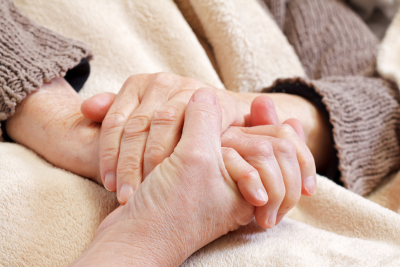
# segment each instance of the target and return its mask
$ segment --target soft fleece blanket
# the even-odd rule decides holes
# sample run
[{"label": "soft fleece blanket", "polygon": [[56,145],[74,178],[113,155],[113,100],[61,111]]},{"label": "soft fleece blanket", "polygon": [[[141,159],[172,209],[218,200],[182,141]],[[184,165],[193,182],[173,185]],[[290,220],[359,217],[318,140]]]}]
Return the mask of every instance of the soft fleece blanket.
[{"label": "soft fleece blanket", "polygon": [[[126,78],[135,73],[166,71],[197,78],[219,88],[245,92],[253,90],[257,91],[271,84],[277,78],[303,76],[304,72],[292,48],[271,18],[259,6],[257,0],[180,0],[175,3],[171,0],[154,0],[150,1],[134,0],[94,0],[78,1],[56,0],[36,0],[34,4],[27,0],[17,0],[16,4],[33,20],[64,35],[86,42],[93,48],[95,56],[90,77],[81,94],[85,98],[103,91],[117,92]],[[268,230],[262,229],[254,223],[220,238],[192,255],[182,266],[400,266],[400,216],[395,213],[400,211],[400,176],[394,176],[368,197],[380,205],[352,193],[322,177],[318,177],[318,189],[315,196],[303,199],[278,226]],[[100,222],[118,205],[114,194],[107,191],[95,183],[55,167],[48,163],[31,151],[16,144],[0,143],[0,266],[64,266],[71,262],[88,247]]]}]

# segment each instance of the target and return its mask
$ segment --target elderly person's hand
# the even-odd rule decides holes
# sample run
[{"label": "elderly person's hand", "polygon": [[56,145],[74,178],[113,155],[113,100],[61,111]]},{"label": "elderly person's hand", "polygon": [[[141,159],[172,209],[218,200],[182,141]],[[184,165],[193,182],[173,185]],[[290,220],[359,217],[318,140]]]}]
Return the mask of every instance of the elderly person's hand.
[{"label": "elderly person's hand", "polygon": [[[208,85],[193,78],[185,78],[171,73],[160,73],[156,74],[145,74],[133,75],[126,81],[109,110],[102,123],[100,147],[100,172],[102,180],[106,188],[111,191],[117,191],[117,195],[121,205],[126,202],[130,194],[134,192],[140,184],[144,177],[166,158],[171,155],[180,138],[186,106],[194,91],[203,87],[212,88]],[[222,117],[221,132],[225,131],[231,125],[244,125],[245,109],[239,100],[226,90],[212,89],[218,96],[222,110]],[[87,117],[92,119],[90,106],[90,98],[82,107],[82,111]]]},{"label": "elderly person's hand", "polygon": [[100,127],[101,125],[85,118],[80,111],[83,100],[63,78],[52,79],[51,84],[44,84],[41,89],[29,95],[16,107],[16,111],[14,115],[6,121],[6,130],[10,138],[16,142],[31,149],[51,163],[59,167],[88,178],[90,178],[101,184],[99,172],[98,157],[98,142],[100,135]]},{"label": "elderly person's hand", "polygon": [[[210,86],[191,78],[185,78],[172,74],[162,73],[160,74],[147,74],[135,75],[129,78],[114,101],[114,95],[108,93],[97,95],[85,101],[82,106],[82,112],[86,117],[99,122],[103,121],[100,145],[100,171],[103,182],[108,190],[117,192],[118,199],[122,205],[139,185],[145,176],[167,157],[171,154],[180,138],[186,105],[188,100],[196,89]],[[221,134],[230,126],[246,126],[265,124],[276,124],[278,120],[273,118],[269,113],[252,118],[248,115],[250,111],[250,103],[258,94],[238,94],[223,90],[212,89],[218,95],[222,109],[222,119]],[[301,173],[303,180],[313,177],[308,183],[310,190],[302,190],[305,194],[311,195],[315,191],[315,167],[311,154],[302,154],[299,158]],[[275,112],[273,105],[269,110]],[[285,134],[285,139],[289,136]]]},{"label": "elderly person's hand", "polygon": [[[178,266],[194,252],[219,237],[248,223],[253,219],[254,207],[246,202],[241,195],[235,183],[225,168],[221,148],[221,110],[217,97],[211,90],[201,89],[195,92],[188,105],[186,111],[182,136],[173,153],[153,170],[130,198],[126,204],[115,211],[106,218],[100,226],[93,242],[86,252],[70,266]],[[231,164],[227,157],[225,164]]]}]

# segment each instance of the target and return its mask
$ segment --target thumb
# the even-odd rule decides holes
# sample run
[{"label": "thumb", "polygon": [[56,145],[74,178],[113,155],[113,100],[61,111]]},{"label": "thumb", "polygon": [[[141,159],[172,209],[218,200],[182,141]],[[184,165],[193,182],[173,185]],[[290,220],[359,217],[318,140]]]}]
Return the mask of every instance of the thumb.
[{"label": "thumb", "polygon": [[189,102],[185,112],[185,117],[181,140],[178,145],[186,145],[190,144],[189,146],[185,146],[186,148],[190,147],[197,150],[216,151],[220,151],[221,143],[220,134],[221,136],[221,120],[222,122],[221,108],[217,96],[211,89],[204,88],[196,90]]},{"label": "thumb", "polygon": [[102,122],[104,119],[107,113],[114,101],[116,96],[116,94],[112,93],[104,92],[106,93],[102,93],[92,96],[91,98],[87,99],[82,103],[81,110],[82,114],[87,118],[95,122]]},{"label": "thumb", "polygon": [[263,95],[256,97],[252,102],[251,107],[251,111],[250,115],[251,119],[251,126],[270,125],[275,125],[279,124],[279,120],[276,111],[275,106],[273,100],[269,97],[265,95]]}]

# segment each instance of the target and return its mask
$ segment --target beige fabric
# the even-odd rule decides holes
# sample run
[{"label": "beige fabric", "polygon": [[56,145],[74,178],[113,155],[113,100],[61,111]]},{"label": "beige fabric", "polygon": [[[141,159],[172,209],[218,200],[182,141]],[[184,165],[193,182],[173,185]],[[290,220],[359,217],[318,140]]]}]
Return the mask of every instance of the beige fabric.
[{"label": "beige fabric", "polygon": [[[190,258],[184,266],[350,266],[399,266],[400,219],[398,215],[336,185],[325,178],[318,177],[319,188],[316,196],[303,199],[300,203],[280,225],[270,230],[264,230],[252,225],[245,227],[218,240],[202,249]],[[169,71],[198,78],[218,87],[223,87],[206,54],[177,8],[171,1],[122,1],[94,0],[88,1],[37,0],[34,5],[25,0],[17,0],[17,5],[35,21],[64,35],[86,42],[93,48],[95,59],[92,63],[92,73],[82,93],[85,98],[97,92],[108,91],[117,92],[124,80],[131,74],[143,72]],[[64,266],[75,258],[88,246],[99,223],[116,205],[115,197],[93,183],[52,166],[27,149],[15,144],[0,143],[0,266]],[[246,6],[242,5],[236,12],[245,12]],[[284,78],[287,74],[283,69],[281,74],[273,74]],[[298,60],[293,54],[290,63]],[[243,64],[240,60],[230,64]],[[215,6],[223,5],[217,0]],[[381,200],[383,205],[389,201]],[[249,0],[250,6],[255,5]]]},{"label": "beige fabric", "polygon": [[221,73],[222,79],[227,89],[234,91],[244,92],[255,91],[260,92],[263,88],[268,87],[278,78],[299,77],[305,77],[305,73],[293,49],[289,44],[287,40],[271,17],[262,9],[258,1],[238,0],[231,1],[219,0],[189,0],[204,30],[204,34],[214,50],[215,56]]},{"label": "beige fabric", "polygon": [[17,144],[5,143],[0,143],[0,248],[0,266],[65,266],[77,257],[89,246],[100,223],[118,204],[113,193],[109,193],[100,186],[90,181],[55,167],[48,163],[31,151]]},{"label": "beige fabric", "polygon": [[381,44],[378,54],[378,58],[377,62],[378,68],[379,73],[384,77],[395,82],[400,86],[400,10],[393,20],[392,23],[387,31],[385,36]]}]

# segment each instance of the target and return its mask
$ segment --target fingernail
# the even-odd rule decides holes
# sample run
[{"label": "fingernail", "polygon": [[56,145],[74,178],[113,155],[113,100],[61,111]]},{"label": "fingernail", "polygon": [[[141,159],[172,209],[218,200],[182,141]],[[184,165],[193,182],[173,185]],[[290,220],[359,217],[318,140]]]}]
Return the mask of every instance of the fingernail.
[{"label": "fingernail", "polygon": [[108,191],[113,192],[115,191],[116,182],[115,175],[114,173],[107,173],[105,176],[104,185],[105,187]]},{"label": "fingernail", "polygon": [[257,190],[256,195],[255,195],[257,199],[263,202],[267,202],[268,200],[268,196],[265,190],[266,189],[261,189],[261,188]]},{"label": "fingernail", "polygon": [[132,187],[131,186],[127,184],[123,184],[120,190],[119,196],[118,198],[121,203],[126,203],[128,200],[130,195],[134,192]]},{"label": "fingernail", "polygon": [[304,181],[304,186],[305,190],[309,193],[307,194],[313,195],[315,193],[316,187],[316,180],[314,176],[311,176],[307,177]]},{"label": "fingernail", "polygon": [[271,227],[275,226],[277,215],[278,210],[275,210],[275,211],[271,213],[267,221],[267,224]]},{"label": "fingernail", "polygon": [[276,220],[276,224],[279,224],[286,214],[287,213],[282,213],[284,214],[278,214]]},{"label": "fingernail", "polygon": [[199,102],[208,103],[214,105],[215,105],[216,100],[215,99],[215,94],[209,89],[198,89],[194,94],[193,98],[193,102]]}]

